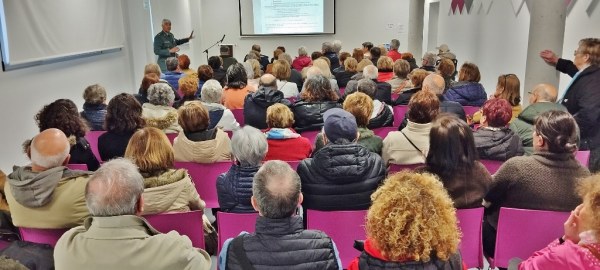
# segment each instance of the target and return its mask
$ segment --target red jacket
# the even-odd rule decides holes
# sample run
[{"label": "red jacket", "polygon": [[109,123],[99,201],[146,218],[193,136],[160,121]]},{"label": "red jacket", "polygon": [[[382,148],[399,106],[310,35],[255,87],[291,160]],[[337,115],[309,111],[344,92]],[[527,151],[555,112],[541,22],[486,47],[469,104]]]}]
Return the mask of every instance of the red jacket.
[{"label": "red jacket", "polygon": [[392,58],[393,62],[394,62],[399,59],[401,59],[401,53],[396,50],[390,50],[389,52],[388,50],[387,56],[391,58]]},{"label": "red jacket", "polygon": [[311,57],[307,56],[299,56],[295,58],[292,63],[292,67],[298,71],[302,71],[303,68],[311,65],[312,61]]},{"label": "red jacket", "polygon": [[265,161],[272,160],[293,161],[302,160],[306,158],[310,157],[312,150],[312,146],[310,142],[307,138],[301,137],[296,138],[284,139],[267,139],[268,145],[268,151],[265,158]]}]

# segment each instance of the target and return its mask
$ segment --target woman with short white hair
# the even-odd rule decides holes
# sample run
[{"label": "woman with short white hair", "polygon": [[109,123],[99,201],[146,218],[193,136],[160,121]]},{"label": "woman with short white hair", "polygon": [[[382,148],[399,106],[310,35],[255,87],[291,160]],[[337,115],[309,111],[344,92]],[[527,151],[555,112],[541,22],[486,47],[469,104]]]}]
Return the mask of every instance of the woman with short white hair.
[{"label": "woman with short white hair", "polygon": [[209,129],[216,127],[220,127],[225,131],[233,131],[239,129],[240,126],[236,119],[231,111],[220,103],[222,98],[223,88],[217,80],[211,79],[204,83],[201,92],[201,100],[203,105],[205,106],[209,113],[210,123]]},{"label": "woman with short white hair", "polygon": [[178,117],[176,108],[171,107],[175,97],[171,87],[165,83],[155,83],[148,88],[148,97],[149,102],[142,105],[142,117],[146,122],[146,126],[151,127],[155,127],[162,130],[166,133],[178,133],[181,129],[177,121]]}]

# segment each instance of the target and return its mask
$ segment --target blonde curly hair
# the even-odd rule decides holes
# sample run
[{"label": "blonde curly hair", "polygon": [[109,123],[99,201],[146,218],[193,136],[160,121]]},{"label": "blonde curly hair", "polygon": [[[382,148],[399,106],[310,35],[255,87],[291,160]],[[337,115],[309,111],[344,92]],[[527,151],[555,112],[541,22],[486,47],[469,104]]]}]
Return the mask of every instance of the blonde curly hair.
[{"label": "blonde curly hair", "polygon": [[385,258],[394,261],[410,259],[416,261],[428,262],[431,255],[443,260],[448,260],[450,256],[458,251],[458,246],[461,236],[457,224],[456,210],[453,206],[453,202],[444,188],[442,182],[433,175],[426,173],[417,173],[402,171],[387,178],[384,183],[376,192],[371,195],[372,203],[367,215],[366,229],[368,237]]}]

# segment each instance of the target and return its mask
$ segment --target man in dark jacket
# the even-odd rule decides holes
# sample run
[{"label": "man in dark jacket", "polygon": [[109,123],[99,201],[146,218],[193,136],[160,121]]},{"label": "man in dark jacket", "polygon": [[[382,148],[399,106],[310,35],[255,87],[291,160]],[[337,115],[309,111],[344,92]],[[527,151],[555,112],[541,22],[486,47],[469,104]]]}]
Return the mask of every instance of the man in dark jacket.
[{"label": "man in dark jacket", "polygon": [[322,50],[323,56],[327,57],[330,61],[330,71],[334,74],[333,70],[340,67],[340,63],[339,58],[337,54],[334,49],[333,44],[330,42],[324,42],[322,45]]},{"label": "man in dark jacket", "polygon": [[359,134],[355,117],[350,113],[340,108],[334,108],[325,112],[324,116],[323,139],[326,145],[314,153],[313,157],[302,161],[299,165],[297,170],[302,182],[305,199],[303,205],[306,209],[329,210],[357,210],[368,209],[371,203],[370,196],[377,188],[386,176],[386,168],[380,156],[371,152],[366,148],[356,142]]},{"label": "man in dark jacket", "polygon": [[254,209],[260,213],[256,221],[256,232],[252,234],[246,233],[226,241],[219,257],[219,269],[247,269],[251,264],[253,269],[283,269],[290,266],[294,269],[343,269],[333,241],[324,232],[304,229],[302,217],[297,214],[297,206],[302,203],[301,183],[298,174],[286,163],[282,161],[267,161],[256,174],[253,181],[251,202]]},{"label": "man in dark jacket", "polygon": [[363,70],[363,74],[364,78],[370,79],[374,81],[377,85],[377,89],[374,98],[379,100],[387,104],[392,104],[391,95],[391,85],[386,82],[381,82],[377,80],[378,76],[378,70],[376,66],[372,65],[367,65]]},{"label": "man in dark jacket", "polygon": [[276,103],[281,103],[287,106],[292,104],[285,98],[283,93],[277,89],[276,78],[271,74],[264,74],[259,81],[259,87],[257,91],[246,96],[244,106],[244,117],[246,125],[250,125],[258,129],[264,129],[268,128],[266,121],[266,111],[268,107]]}]

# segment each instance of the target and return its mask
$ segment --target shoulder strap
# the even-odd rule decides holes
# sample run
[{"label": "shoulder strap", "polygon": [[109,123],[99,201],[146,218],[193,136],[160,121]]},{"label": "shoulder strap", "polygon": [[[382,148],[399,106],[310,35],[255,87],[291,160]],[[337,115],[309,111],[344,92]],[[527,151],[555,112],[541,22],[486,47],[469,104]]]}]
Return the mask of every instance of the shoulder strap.
[{"label": "shoulder strap", "polygon": [[411,145],[418,151],[419,151],[424,158],[426,158],[425,152],[420,149],[407,137],[403,131],[400,131]]},{"label": "shoulder strap", "polygon": [[230,244],[232,249],[232,253],[235,254],[239,261],[241,268],[245,270],[255,270],[255,269],[252,264],[249,260],[247,256],[247,254],[243,246],[243,235],[238,237],[233,238],[233,239]]}]

